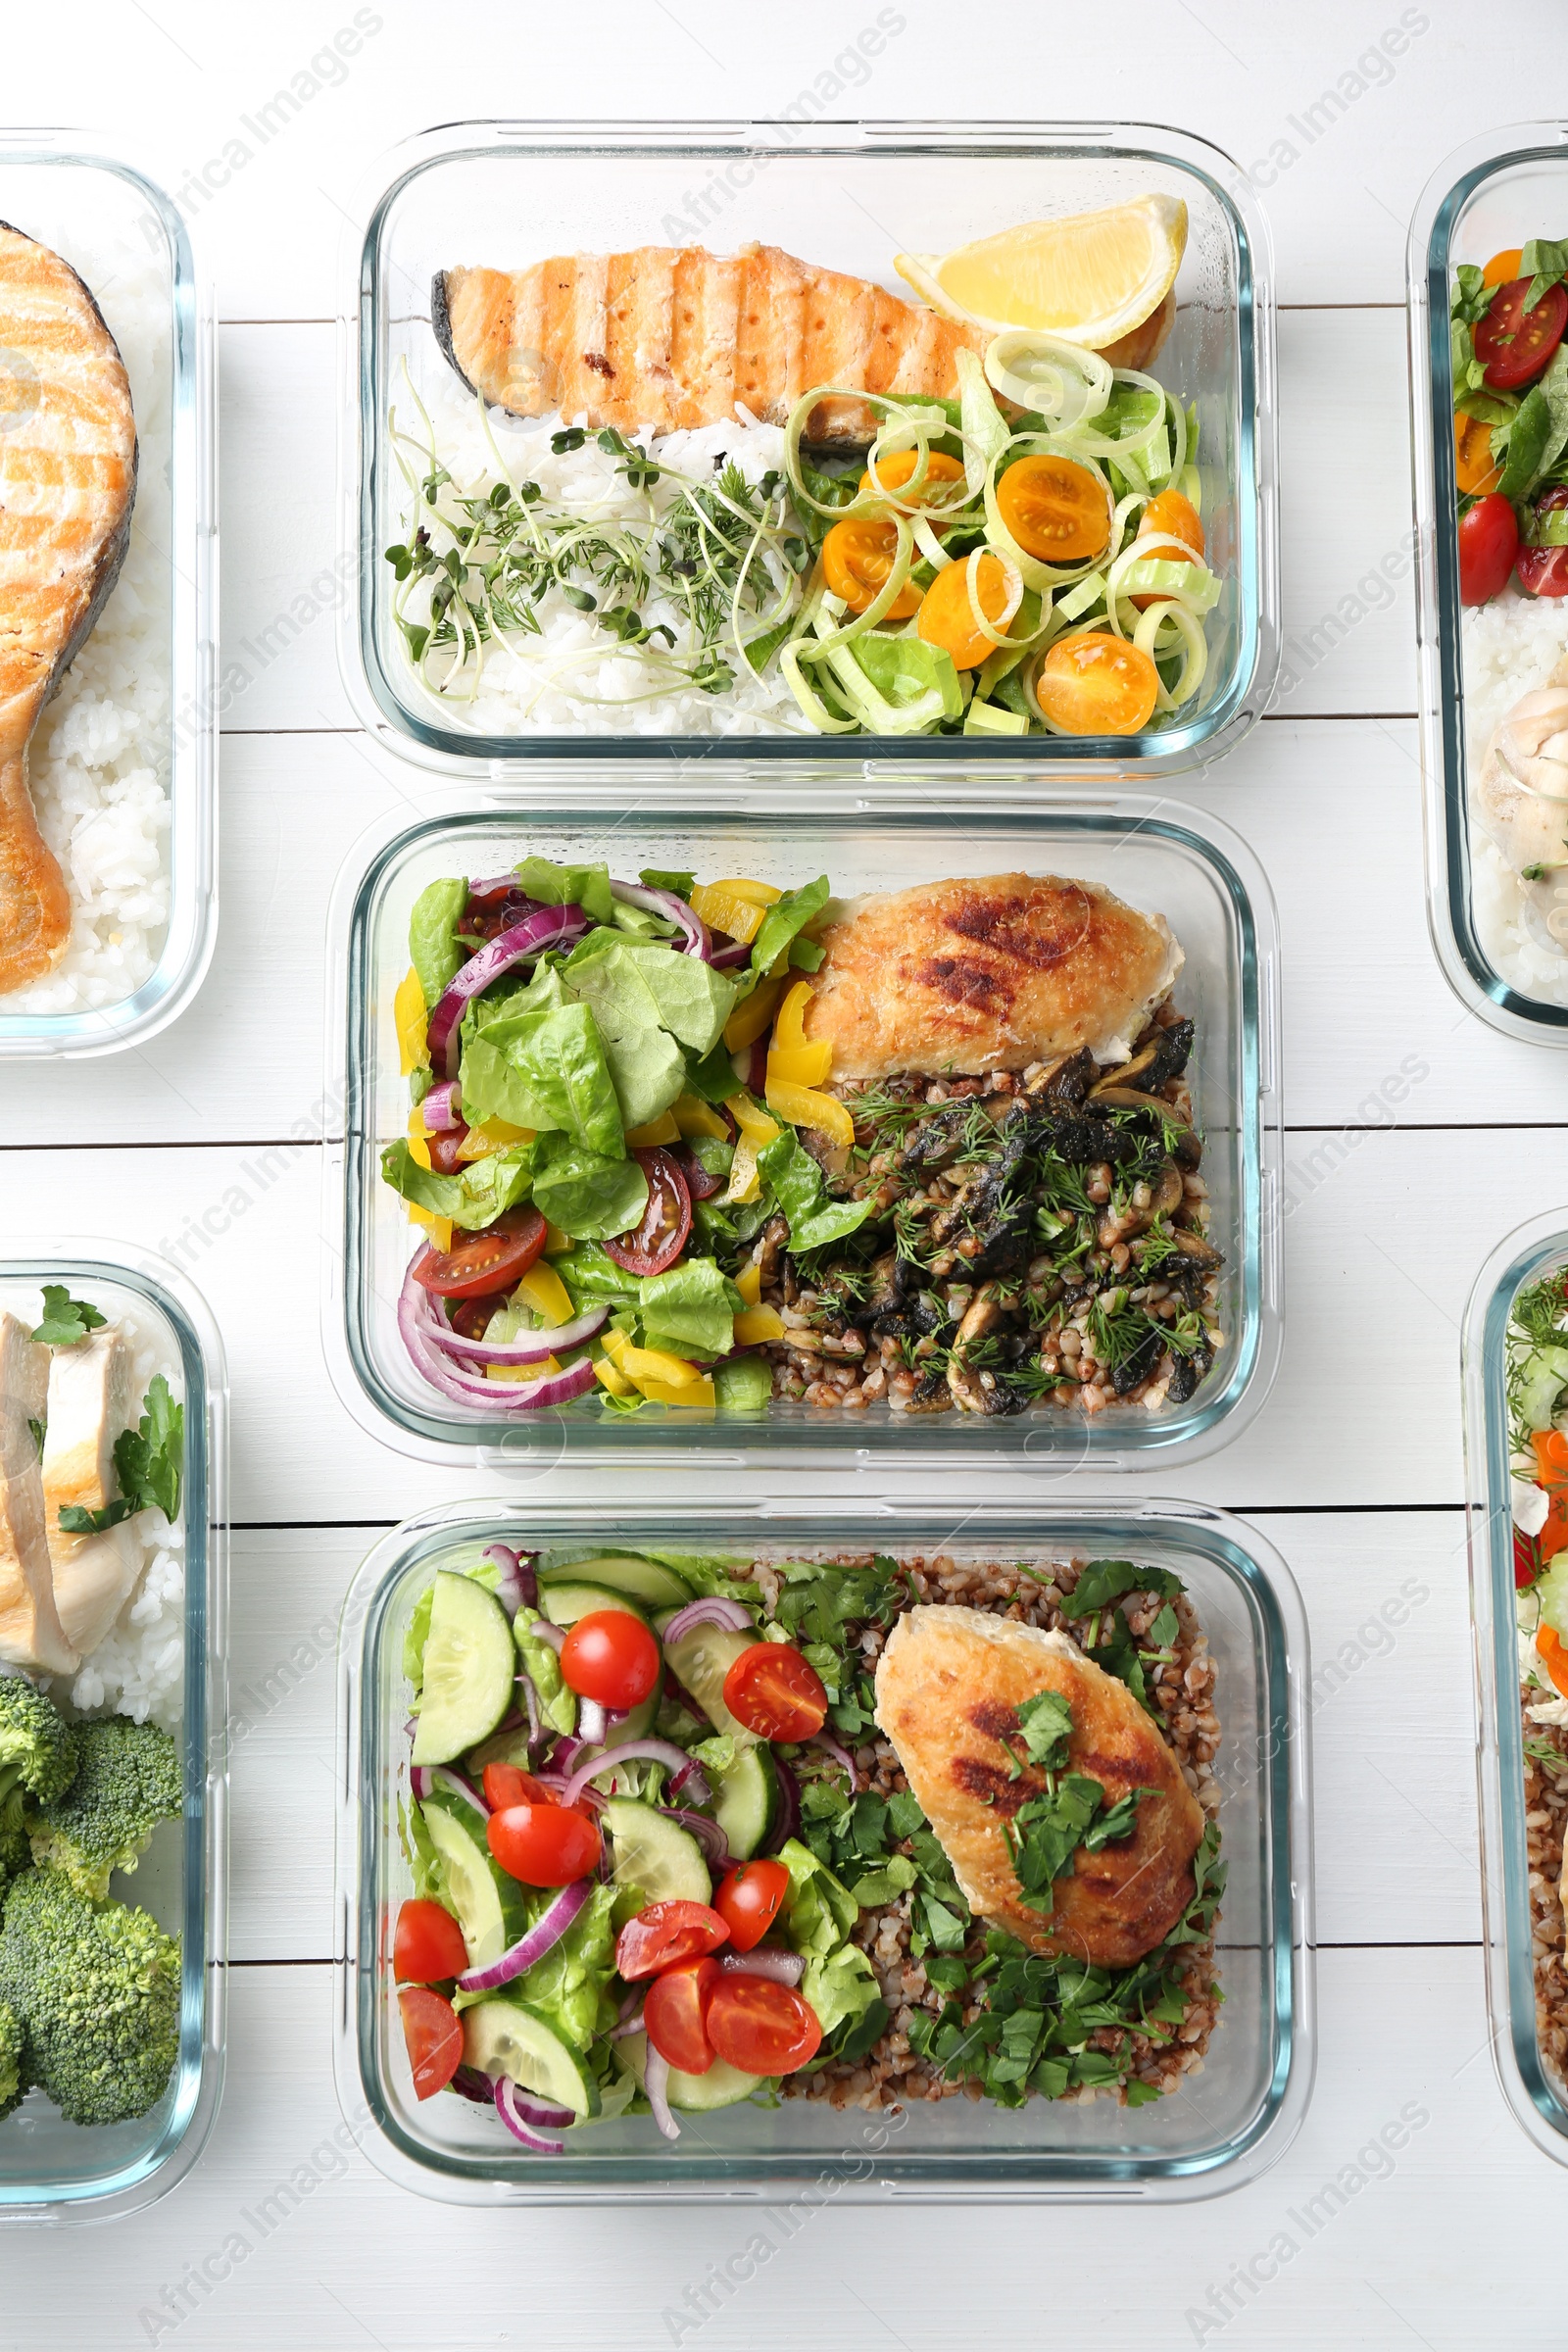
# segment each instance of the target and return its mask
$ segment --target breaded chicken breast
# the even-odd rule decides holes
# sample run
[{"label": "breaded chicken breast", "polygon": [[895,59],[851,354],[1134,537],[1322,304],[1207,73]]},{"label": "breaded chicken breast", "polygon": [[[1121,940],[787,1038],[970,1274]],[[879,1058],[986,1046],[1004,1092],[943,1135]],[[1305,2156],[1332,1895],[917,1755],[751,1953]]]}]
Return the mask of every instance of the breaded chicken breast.
[{"label": "breaded chicken breast", "polygon": [[[1102,1967],[1129,1967],[1164,1939],[1195,1896],[1193,1863],[1204,1818],[1158,1728],[1123,1683],[1090,1662],[1066,1635],[959,1605],[921,1605],[899,1618],[877,1666],[876,1717],[949,1858],[969,1907],[1038,1951],[1069,1953]],[[1049,1689],[1067,1700],[1073,1717],[1066,1769],[1101,1782],[1108,1808],[1134,1788],[1146,1788],[1131,1836],[1092,1853],[1080,1845],[1047,1914],[1023,1902],[1004,1826],[1047,1787],[1044,1770],[1020,1762],[1020,1703]]]},{"label": "breaded chicken breast", "polygon": [[908,1073],[962,1075],[1019,1069],[1086,1046],[1100,1062],[1124,1059],[1153,1006],[1166,995],[1185,958],[1162,916],[1140,913],[1099,883],[1011,873],[976,879],[946,880],[830,905],[818,936],[825,951],[805,1023],[808,1040],[833,1042],[833,1078],[862,1083]]}]

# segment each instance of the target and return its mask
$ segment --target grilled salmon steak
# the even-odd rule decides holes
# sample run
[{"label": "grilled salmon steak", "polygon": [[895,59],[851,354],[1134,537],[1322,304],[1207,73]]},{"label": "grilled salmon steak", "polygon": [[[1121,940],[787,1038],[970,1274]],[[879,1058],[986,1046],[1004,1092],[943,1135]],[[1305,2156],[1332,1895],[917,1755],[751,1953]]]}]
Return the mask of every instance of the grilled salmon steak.
[{"label": "grilled salmon steak", "polygon": [[66,950],[72,925],[65,876],[39,832],[27,783],[26,753],[38,718],[115,583],[128,541],[136,478],[137,443],[128,379],[118,349],[86,285],[61,257],[7,223],[0,222],[0,994],[46,973]]}]

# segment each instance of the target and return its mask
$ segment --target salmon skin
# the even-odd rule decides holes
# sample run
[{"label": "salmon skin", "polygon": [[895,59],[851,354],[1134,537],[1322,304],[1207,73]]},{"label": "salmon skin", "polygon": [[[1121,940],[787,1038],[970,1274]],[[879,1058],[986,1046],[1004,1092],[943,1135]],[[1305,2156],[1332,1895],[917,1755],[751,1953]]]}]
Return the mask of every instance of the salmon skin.
[{"label": "salmon skin", "polygon": [[[605,256],[581,254],[553,258],[517,271],[457,268],[437,273],[432,284],[432,324],[442,351],[459,375],[488,402],[521,416],[586,416],[590,428],[662,432],[733,419],[737,402],[760,421],[783,425],[800,397],[819,383],[867,392],[954,397],[959,349],[984,350],[986,335],[858,277],[811,267],[771,246],[752,245],[725,259],[696,247],[646,247]],[[872,441],[882,418],[868,403],[852,397],[820,402],[807,421],[807,441],[849,448]]]},{"label": "salmon skin", "polygon": [[65,879],[37,825],[27,782],[27,750],[39,716],[113,588],[127,548],[136,482],[137,441],[128,379],[118,348],[87,286],[59,254],[0,220],[0,994],[47,973],[70,942],[71,907]]}]

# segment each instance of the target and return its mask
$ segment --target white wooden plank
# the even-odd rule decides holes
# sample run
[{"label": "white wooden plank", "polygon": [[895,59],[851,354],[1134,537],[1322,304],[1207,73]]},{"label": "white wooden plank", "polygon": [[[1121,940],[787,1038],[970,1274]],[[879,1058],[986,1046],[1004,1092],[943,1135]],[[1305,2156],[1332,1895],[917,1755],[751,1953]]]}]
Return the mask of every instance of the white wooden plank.
[{"label": "white wooden plank", "polygon": [[[1324,1943],[1444,1941],[1479,1936],[1472,1714],[1465,1641],[1466,1599],[1461,1514],[1286,1515],[1257,1523],[1292,1564],[1306,1600],[1314,1667],[1310,1713],[1315,1762],[1318,1934]],[[231,1955],[241,1961],[330,1956],[332,1852],[321,1831],[333,1785],[336,1630],[341,1599],[376,1531],[242,1531],[233,1538],[230,1692],[232,1803]]]},{"label": "white wooden plank", "polygon": [[[228,2090],[206,2160],[191,2180],[126,2230],[89,2230],[72,2240],[68,2285],[58,2236],[32,2231],[7,2240],[7,2314],[12,2342],[82,2352],[102,2344],[178,2343],[182,2352],[269,2352],[284,2341],[325,2352],[466,2352],[478,2343],[569,2341],[597,2352],[647,2352],[696,2341],[723,2352],[788,2352],[815,2340],[845,2352],[943,2352],[955,2342],[1038,2342],[1045,2295],[1053,2336],[1123,2352],[1218,2340],[1264,2348],[1426,2343],[1436,2352],[1536,2339],[1542,2307],[1541,2261],[1560,2217],[1562,2175],[1530,2148],[1504,2109],[1487,2059],[1478,1952],[1333,1952],[1320,1956],[1321,2048],[1316,2101],[1293,2149],[1255,2184],[1199,2206],[1073,2209],[1071,2258],[1051,2261],[1048,2283],[1023,2248],[1052,2222],[1003,2205],[968,2207],[960,2222],[922,2206],[823,2204],[793,2230],[749,2206],[569,2208],[541,2213],[426,2206],[385,2182],[358,2148],[344,2148],[326,2061],[333,2000],[325,1967],[235,1972]],[[774,2250],[699,2323],[686,2298],[761,2229]],[[157,2327],[161,2294],[185,2280],[176,2326]]]}]

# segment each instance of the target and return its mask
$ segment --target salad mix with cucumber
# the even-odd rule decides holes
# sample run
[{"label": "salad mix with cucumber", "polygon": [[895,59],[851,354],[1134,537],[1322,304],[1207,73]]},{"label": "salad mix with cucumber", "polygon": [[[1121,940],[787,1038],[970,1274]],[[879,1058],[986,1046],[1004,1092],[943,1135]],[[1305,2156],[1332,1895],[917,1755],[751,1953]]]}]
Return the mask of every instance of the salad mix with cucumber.
[{"label": "salad mix with cucumber", "polygon": [[[946,2096],[973,2080],[998,2103],[1108,2091],[1135,2105],[1173,2086],[1201,2054],[1213,2009],[1212,1929],[1223,1879],[1212,1822],[1197,1857],[1195,1901],[1171,1936],[1134,1968],[1114,1971],[1037,1954],[971,1916],[941,1845],[874,1727],[871,1671],[888,1628],[926,1589],[924,1560],[757,1561],[713,1553],[529,1554],[497,1543],[439,1568],[415,1604],[404,1647],[414,1714],[402,1837],[415,1890],[398,1910],[391,1950],[414,2090],[421,2101],[446,2091],[488,2106],[524,2149],[560,2154],[565,2132],[598,2119],[650,2114],[667,2138],[679,2136],[678,2114],[799,2095]],[[1190,1661],[1172,1642],[1180,1585],[1166,1573],[1102,1562],[1085,1636],[1169,1733],[1156,1687]],[[1044,1568],[1004,1572],[1008,1607],[1073,1607]]]}]

